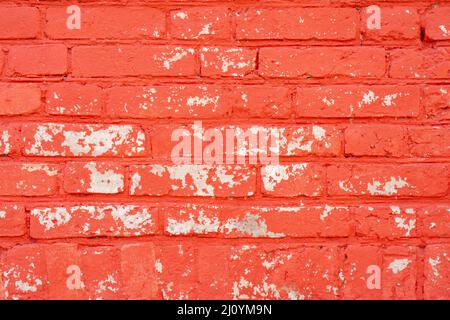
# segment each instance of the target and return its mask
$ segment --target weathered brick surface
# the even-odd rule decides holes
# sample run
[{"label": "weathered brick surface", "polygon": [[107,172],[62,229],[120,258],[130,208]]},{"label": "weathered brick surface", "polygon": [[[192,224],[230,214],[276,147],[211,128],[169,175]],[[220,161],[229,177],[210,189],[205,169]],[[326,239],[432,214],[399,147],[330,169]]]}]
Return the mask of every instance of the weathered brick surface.
[{"label": "weathered brick surface", "polygon": [[[0,244],[0,299],[439,299],[450,300],[450,198],[449,189],[450,137],[450,7],[447,1],[402,0],[373,3],[363,0],[297,1],[130,1],[92,0],[75,3],[13,0],[0,3]],[[366,8],[372,4],[380,7],[380,28],[369,21],[375,17]],[[80,6],[80,29],[76,29],[76,16],[67,11],[70,5]]]}]

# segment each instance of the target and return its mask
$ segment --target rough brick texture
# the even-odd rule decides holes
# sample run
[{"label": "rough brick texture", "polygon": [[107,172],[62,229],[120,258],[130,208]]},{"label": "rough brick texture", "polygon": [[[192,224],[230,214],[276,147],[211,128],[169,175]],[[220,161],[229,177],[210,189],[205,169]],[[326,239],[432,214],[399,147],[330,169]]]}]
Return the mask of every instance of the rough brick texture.
[{"label": "rough brick texture", "polygon": [[[365,7],[376,3],[360,0],[304,1],[134,1],[80,0],[80,29],[65,1],[3,1],[0,5],[0,233],[0,299],[450,299],[450,4],[446,1],[378,1],[381,17],[379,28],[368,22],[374,17]],[[267,148],[252,143],[251,133],[267,143],[272,133],[277,133],[276,143]],[[279,162],[263,162],[271,152]],[[254,163],[249,156],[263,151]]]}]

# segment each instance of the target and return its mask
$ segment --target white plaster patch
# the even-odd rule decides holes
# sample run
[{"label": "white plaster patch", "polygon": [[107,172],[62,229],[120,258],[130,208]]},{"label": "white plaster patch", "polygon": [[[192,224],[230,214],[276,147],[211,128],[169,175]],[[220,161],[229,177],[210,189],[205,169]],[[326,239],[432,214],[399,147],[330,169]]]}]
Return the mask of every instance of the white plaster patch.
[{"label": "white plaster patch", "polygon": [[193,214],[189,214],[189,218],[187,220],[183,220],[170,218],[168,220],[168,224],[166,230],[169,234],[176,235],[185,235],[190,233],[199,234],[203,234],[214,233],[218,232],[220,222],[217,217],[209,217],[205,215],[203,210],[200,210],[196,219]]},{"label": "white plaster patch", "polygon": [[307,167],[306,162],[301,164],[295,164],[290,166],[288,165],[266,165],[263,170],[263,176],[262,178],[265,189],[269,191],[274,191],[275,187],[280,183],[289,179],[289,177],[297,175],[299,172],[303,172]]},{"label": "white plaster patch", "polygon": [[97,170],[97,164],[94,162],[90,162],[83,166],[91,172],[90,177],[90,185],[87,191],[92,193],[113,194],[123,191],[124,185],[124,177],[122,173],[117,173],[110,169],[101,172]]},{"label": "white plaster patch", "polygon": [[58,174],[58,170],[55,168],[51,168],[47,165],[43,164],[23,164],[21,168],[23,170],[25,170],[29,172],[43,171],[44,172],[49,176],[54,176]]},{"label": "white plaster patch", "polygon": [[72,218],[71,214],[70,214],[66,208],[60,207],[58,208],[51,208],[35,209],[31,210],[31,215],[37,217],[39,222],[45,229],[47,231],[56,227],[67,224]]},{"label": "white plaster patch", "polygon": [[242,219],[235,218],[227,220],[221,228],[222,231],[228,234],[234,231],[236,231],[242,234],[249,235],[253,237],[261,237],[278,238],[286,236],[282,233],[275,233],[268,230],[265,220],[256,214],[247,213]]},{"label": "white plaster patch", "polygon": [[191,177],[193,185],[189,187],[194,191],[194,195],[201,196],[214,196],[214,190],[213,186],[207,183],[209,176],[211,166],[203,165],[177,165],[167,167],[168,172],[169,170],[170,179],[175,180],[180,180],[183,188],[187,187],[187,178],[188,174]]},{"label": "white plaster patch", "polygon": [[389,181],[383,182],[378,181],[373,179],[373,183],[368,183],[367,189],[370,194],[373,195],[393,195],[398,193],[398,190],[403,188],[409,186],[409,185],[406,180],[406,178],[396,177],[398,178],[392,177]]},{"label": "white plaster patch", "polygon": [[396,260],[392,261],[388,267],[388,269],[392,270],[393,273],[396,274],[404,270],[411,262],[411,260],[407,259],[394,259]]}]

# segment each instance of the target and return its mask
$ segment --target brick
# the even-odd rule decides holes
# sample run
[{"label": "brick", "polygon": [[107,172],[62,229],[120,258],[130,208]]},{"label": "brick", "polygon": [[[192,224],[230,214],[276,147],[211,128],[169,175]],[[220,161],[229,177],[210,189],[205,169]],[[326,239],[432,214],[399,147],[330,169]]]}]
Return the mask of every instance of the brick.
[{"label": "brick", "polygon": [[96,115],[100,115],[102,111],[102,91],[100,87],[93,85],[86,84],[84,85],[73,83],[59,83],[50,85],[47,89],[46,98],[46,104],[45,108],[47,113],[54,115],[69,115],[73,116]]},{"label": "brick", "polygon": [[450,86],[446,85],[442,85],[440,86],[428,86],[423,89],[423,96],[422,103],[425,109],[426,117],[432,119],[441,119],[443,120],[450,119]]},{"label": "brick", "polygon": [[121,246],[121,271],[123,275],[123,289],[128,299],[154,299],[159,297],[157,275],[155,267],[156,257],[156,250],[153,244],[149,243],[144,243],[140,244],[132,244]]},{"label": "brick", "polygon": [[300,117],[313,117],[328,118],[351,117],[415,117],[419,115],[420,99],[420,89],[416,86],[405,86],[375,85],[371,86],[351,85],[337,85],[334,86],[301,87],[297,89],[295,100],[294,99],[296,115]]},{"label": "brick", "polygon": [[338,273],[342,260],[337,248],[333,246],[321,247],[303,247],[292,245],[240,245],[232,248],[229,270],[231,277],[232,299],[288,299],[292,300],[315,299],[338,299],[340,294]]},{"label": "brick", "polygon": [[293,164],[266,165],[261,168],[262,190],[263,194],[271,196],[284,197],[307,196],[314,197],[322,195],[325,190],[325,169],[322,165],[309,163],[297,163]]},{"label": "brick", "polygon": [[196,53],[194,49],[189,47],[173,46],[126,45],[95,45],[91,46],[80,46],[72,48],[72,57],[73,75],[76,77],[109,77],[132,76],[193,76],[197,74],[196,57]]},{"label": "brick", "polygon": [[195,248],[181,243],[178,245],[163,245],[158,248],[156,255],[155,269],[158,274],[158,281],[161,297],[165,300],[197,299],[198,290],[195,284],[198,278],[196,263],[197,262]]},{"label": "brick", "polygon": [[41,105],[41,90],[37,85],[29,84],[7,83],[2,83],[0,86],[0,105],[2,106],[0,110],[0,115],[11,115],[26,114],[35,112],[39,110]]},{"label": "brick", "polygon": [[158,229],[156,209],[148,206],[134,205],[126,205],[104,204],[95,205],[91,204],[85,204],[81,205],[54,205],[46,207],[36,207],[31,210],[30,219],[30,233],[33,238],[42,239],[51,239],[71,237],[97,237],[101,236],[118,237],[129,237],[156,234]]},{"label": "brick", "polygon": [[131,125],[82,124],[70,124],[48,123],[39,124],[35,123],[29,123],[22,126],[22,130],[24,137],[24,147],[23,151],[25,155],[36,156],[47,156],[51,157],[60,156],[76,157],[87,156],[95,157],[104,156],[113,156],[120,157],[141,156],[147,151],[146,147],[145,132],[138,127]]},{"label": "brick", "polygon": [[80,268],[83,274],[83,283],[86,289],[86,295],[88,300],[100,300],[123,299],[126,297],[122,286],[121,261],[121,252],[119,248],[107,246],[99,246],[97,247],[88,247],[80,248],[79,252],[80,258]]},{"label": "brick", "polygon": [[424,273],[425,277],[424,284],[424,298],[436,300],[437,299],[447,299],[450,294],[450,245],[446,244],[437,244],[435,245],[430,245],[426,246],[424,260],[425,268]]},{"label": "brick", "polygon": [[439,164],[399,164],[395,165],[389,164],[342,164],[342,165],[330,165],[327,170],[328,188],[328,194],[333,196],[354,195],[360,195],[390,197],[399,197],[412,196],[410,197],[440,196],[446,193],[448,188],[448,169],[445,165]]},{"label": "brick", "polygon": [[2,162],[0,165],[0,169],[8,179],[2,179],[0,182],[0,195],[9,196],[39,196],[52,195],[56,193],[58,189],[58,179],[59,169],[58,165],[33,163],[10,163]]},{"label": "brick", "polygon": [[[343,77],[375,78],[382,77],[385,72],[385,51],[381,48],[356,47],[292,48],[284,47],[262,48],[259,53],[259,74],[264,77],[273,78],[320,78]],[[371,60],[371,64],[366,62]]]},{"label": "brick", "polygon": [[[5,285],[3,298],[10,299],[90,299],[150,299],[156,297],[157,283],[155,272],[155,252],[154,247],[151,243],[127,244],[117,247],[111,246],[95,246],[85,247],[70,243],[56,243],[52,244],[29,244],[10,249],[3,255],[0,265]],[[80,280],[79,287],[72,287],[76,282],[72,280]]]},{"label": "brick", "polygon": [[0,73],[3,72],[3,67],[5,63],[5,54],[2,52],[0,52]]},{"label": "brick", "polygon": [[231,89],[224,88],[219,86],[209,85],[178,85],[176,86],[147,86],[143,87],[131,86],[114,87],[106,91],[107,97],[107,113],[115,117],[131,118],[209,118],[226,116],[231,113],[232,103],[231,96]]},{"label": "brick", "polygon": [[416,247],[406,246],[399,246],[395,247],[387,248],[383,257],[383,267],[384,271],[383,278],[384,287],[386,288],[383,293],[383,299],[387,299],[408,300],[417,299],[416,293],[418,265],[417,258],[418,260]]},{"label": "brick", "polygon": [[236,35],[238,39],[275,39],[279,40],[286,39],[313,40],[351,40],[356,38],[356,28],[358,21],[358,15],[356,9],[346,8],[279,8],[275,9],[267,8],[249,8],[240,10],[236,14]]},{"label": "brick", "polygon": [[243,77],[251,74],[255,71],[256,65],[256,50],[249,48],[235,48],[213,47],[205,47],[200,50],[201,76],[212,77]]},{"label": "brick", "polygon": [[381,276],[382,264],[382,255],[379,248],[375,246],[359,245],[357,244],[348,246],[345,250],[345,254],[346,258],[343,270],[340,275],[343,279],[343,287],[342,291],[345,299],[350,299],[354,300],[358,299],[380,299],[382,291],[381,289],[369,289],[367,282],[371,283],[371,273],[367,272],[369,266],[375,266],[379,268]]},{"label": "brick", "polygon": [[436,41],[441,41],[450,40],[450,23],[448,19],[450,15],[450,7],[436,7],[431,10],[425,15],[424,22],[425,34],[428,39]]},{"label": "brick", "polygon": [[26,226],[26,220],[25,210],[23,205],[12,204],[8,204],[0,204],[0,237],[6,237],[21,236],[25,234]]},{"label": "brick", "polygon": [[64,75],[67,71],[67,49],[65,45],[61,44],[49,44],[45,45],[14,46],[10,48],[8,59],[8,67],[10,72],[14,75],[30,76],[49,75]]},{"label": "brick", "polygon": [[171,33],[171,37],[178,39],[230,39],[231,35],[231,27],[230,22],[229,9],[225,7],[194,7],[171,11],[169,21]]},{"label": "brick", "polygon": [[36,38],[39,32],[39,9],[32,7],[27,7],[23,6],[21,7],[0,7],[0,39],[27,39]]},{"label": "brick", "polygon": [[356,226],[356,235],[376,239],[387,239],[391,240],[395,239],[416,237],[420,234],[418,230],[417,208],[413,206],[399,205],[392,205],[388,206],[384,205],[365,205],[356,207],[353,210]]},{"label": "brick", "polygon": [[60,299],[75,300],[86,299],[88,298],[86,285],[84,281],[85,271],[81,266],[80,248],[77,244],[69,243],[57,243],[45,246],[46,259],[45,260],[45,265],[47,272],[47,277],[48,285],[47,289],[48,293],[48,299]]},{"label": "brick", "polygon": [[0,126],[3,129],[0,129],[0,156],[5,155],[11,155],[20,153],[20,125],[16,124],[2,123]]},{"label": "brick", "polygon": [[418,213],[422,226],[422,233],[424,237],[438,238],[439,237],[450,237],[450,206],[447,204],[436,204],[432,205],[428,205],[420,209]]},{"label": "brick", "polygon": [[149,165],[133,165],[129,167],[129,173],[131,181],[130,191],[130,195],[152,195],[156,196],[167,195],[179,196],[224,197],[245,197],[255,195],[256,179],[256,172],[255,167],[235,165],[220,165],[216,166],[202,165],[169,165],[151,164]]},{"label": "brick", "polygon": [[345,130],[345,148],[346,154],[357,156],[369,156],[400,157],[405,156],[410,157],[417,156],[422,157],[445,156],[449,156],[450,152],[447,147],[449,143],[447,136],[450,132],[450,128],[434,126],[433,127],[419,126],[379,125],[360,125],[350,127]]},{"label": "brick", "polygon": [[89,162],[85,163],[77,162],[71,162],[66,165],[64,172],[64,189],[67,193],[98,194],[115,194],[123,192],[124,188],[124,168],[121,166],[113,163],[105,162]]},{"label": "brick", "polygon": [[[318,156],[336,156],[340,153],[341,145],[341,132],[333,126],[323,125],[274,126],[258,125],[233,125],[217,127],[204,127],[195,123],[190,126],[155,126],[152,138],[152,154],[156,158],[176,160],[180,163],[200,163],[204,164],[223,163],[253,164],[260,163],[271,163],[278,161],[278,157],[305,156],[313,155]],[[211,137],[223,140],[224,145],[214,149],[215,144],[211,141]],[[202,146],[201,150],[190,150],[197,144]],[[177,152],[180,146],[186,144],[186,150],[181,150]],[[213,156],[210,148],[216,152]],[[184,134],[179,138],[178,133]]]},{"label": "brick", "polygon": [[391,8],[387,7],[380,7],[381,21],[381,29],[369,29],[367,26],[367,22],[369,18],[373,13],[367,13],[366,9],[361,10],[362,32],[364,40],[368,42],[385,43],[390,43],[402,41],[419,41],[420,37],[420,17],[416,9],[409,7],[395,7]]},{"label": "brick", "polygon": [[450,73],[450,61],[448,57],[450,53],[450,49],[446,48],[429,48],[420,50],[412,49],[395,49],[390,52],[390,66],[389,75],[393,78],[405,78],[428,79],[433,79],[448,78]]},{"label": "brick", "polygon": [[173,236],[193,236],[197,235],[206,236],[219,236],[229,238],[240,238],[244,237],[259,238],[311,237],[344,237],[350,234],[350,209],[342,206],[282,206],[278,207],[256,206],[225,206],[188,204],[184,206],[176,206],[160,209],[164,216],[164,229],[166,234]]},{"label": "brick", "polygon": [[51,7],[47,9],[46,16],[46,25],[45,32],[50,38],[57,39],[105,39],[114,38],[112,39],[160,38],[164,36],[165,30],[165,15],[163,11],[151,8],[139,7],[81,7],[81,22],[80,29],[69,29],[66,24],[68,15],[65,7]]},{"label": "brick", "polygon": [[249,117],[254,118],[287,118],[290,116],[292,108],[292,93],[290,89],[282,86],[254,85],[250,85],[246,86],[239,86],[233,89],[233,95],[234,99],[233,104],[233,114],[238,117],[247,118]]},{"label": "brick", "polygon": [[4,297],[9,300],[17,300],[44,299],[48,296],[47,289],[47,275],[45,259],[45,247],[38,244],[28,244],[14,247],[4,253],[0,261],[0,270],[3,277],[4,293]]},{"label": "brick", "polygon": [[[416,285],[417,259],[415,247],[389,247],[385,249],[376,246],[360,245],[352,245],[347,247],[345,253],[346,257],[345,266],[341,276],[344,279],[343,294],[344,299],[384,299],[388,300],[397,299],[416,299],[415,289]],[[375,274],[369,267],[378,267],[379,273],[381,277],[380,288],[369,288],[368,284],[372,284]]]},{"label": "brick", "polygon": [[[209,245],[197,248],[197,271],[199,282],[199,289],[196,293],[197,299],[216,299],[231,298],[231,294],[229,278],[229,262],[230,246],[221,245]],[[205,261],[209,263],[201,263]]]}]

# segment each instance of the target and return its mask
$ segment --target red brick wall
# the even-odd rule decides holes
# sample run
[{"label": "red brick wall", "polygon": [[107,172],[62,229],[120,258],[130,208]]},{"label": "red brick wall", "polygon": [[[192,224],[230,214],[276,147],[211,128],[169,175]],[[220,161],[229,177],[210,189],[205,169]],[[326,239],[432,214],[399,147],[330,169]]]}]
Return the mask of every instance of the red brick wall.
[{"label": "red brick wall", "polygon": [[[332,0],[308,1],[81,1],[81,30],[66,28],[68,1],[29,1],[0,1],[0,291],[0,299],[104,298],[135,299],[246,299],[450,299],[450,196],[448,191],[450,150],[450,3],[446,1],[394,1]],[[264,130],[276,127],[282,131],[280,164],[173,164],[171,133],[179,127],[191,129],[197,119],[206,128],[248,127]],[[368,29],[366,7],[377,4],[381,9],[381,29]],[[380,269],[380,287],[370,289],[371,267]]]}]

